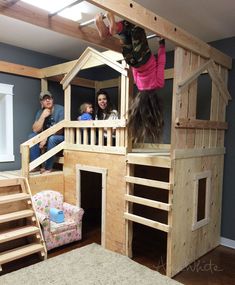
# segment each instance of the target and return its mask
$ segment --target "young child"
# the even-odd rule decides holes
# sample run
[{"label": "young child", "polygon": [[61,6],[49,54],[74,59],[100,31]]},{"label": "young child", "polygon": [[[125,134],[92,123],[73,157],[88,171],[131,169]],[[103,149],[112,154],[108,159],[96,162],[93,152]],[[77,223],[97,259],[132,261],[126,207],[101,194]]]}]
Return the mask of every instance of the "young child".
[{"label": "young child", "polygon": [[78,120],[92,120],[93,118],[93,107],[91,103],[87,102],[83,103],[80,107],[80,114],[81,114],[78,118]]},{"label": "young child", "polygon": [[156,59],[149,48],[145,32],[143,29],[125,20],[120,22],[116,22],[113,13],[107,13],[107,17],[109,25],[108,28],[104,23],[102,15],[96,15],[96,24],[100,37],[104,39],[112,35],[118,34],[120,36],[122,47],[122,53],[125,60],[131,67],[135,83],[139,91],[133,101],[129,111],[129,115],[128,124],[130,132],[133,138],[134,142],[144,142],[145,138],[150,138],[153,143],[160,140],[163,124],[163,117],[156,90],[164,87],[164,72],[166,60],[165,45],[165,40],[163,39],[159,41],[160,46],[158,52],[158,58]]}]

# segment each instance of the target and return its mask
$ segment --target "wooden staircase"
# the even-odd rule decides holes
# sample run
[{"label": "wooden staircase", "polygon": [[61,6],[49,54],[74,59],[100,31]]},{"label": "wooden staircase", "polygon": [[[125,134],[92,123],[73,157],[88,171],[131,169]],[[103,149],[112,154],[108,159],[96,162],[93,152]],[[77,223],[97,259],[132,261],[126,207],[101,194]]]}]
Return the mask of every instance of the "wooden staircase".
[{"label": "wooden staircase", "polygon": [[46,259],[47,253],[39,223],[32,203],[31,194],[28,182],[25,178],[14,178],[10,179],[0,179],[0,270],[2,270],[2,265],[15,260],[32,254],[39,253],[41,258]]},{"label": "wooden staircase", "polygon": [[[126,206],[126,210],[124,214],[124,217],[127,221],[134,222],[159,230],[168,233],[171,231],[171,226],[169,223],[169,213],[171,213],[172,207],[170,196],[169,194],[171,193],[173,188],[171,183],[169,181],[169,172],[171,168],[171,161],[169,153],[158,153],[160,154],[155,153],[151,154],[143,153],[131,153],[127,155],[127,177],[126,175],[127,188],[125,196]],[[165,222],[160,222],[157,220],[157,216],[153,219],[144,217],[140,214],[133,213],[133,203],[140,205],[168,212],[167,213],[167,217]],[[153,198],[140,197],[136,195],[135,190],[135,185],[138,185],[140,187],[148,187],[155,188],[156,191],[159,192],[163,190],[168,192],[168,201],[159,201]],[[142,172],[143,176],[139,177],[135,175],[135,169],[137,166],[146,167],[152,167],[156,173],[160,168],[164,170],[168,175],[168,181],[159,181],[158,179],[148,178],[144,177],[144,171]],[[127,253],[130,257],[132,255],[131,250],[131,244],[130,240],[127,240]],[[129,239],[133,238],[132,237],[132,224],[127,223],[127,233],[130,233]],[[145,192],[146,195],[147,190],[143,190],[142,193]]]}]

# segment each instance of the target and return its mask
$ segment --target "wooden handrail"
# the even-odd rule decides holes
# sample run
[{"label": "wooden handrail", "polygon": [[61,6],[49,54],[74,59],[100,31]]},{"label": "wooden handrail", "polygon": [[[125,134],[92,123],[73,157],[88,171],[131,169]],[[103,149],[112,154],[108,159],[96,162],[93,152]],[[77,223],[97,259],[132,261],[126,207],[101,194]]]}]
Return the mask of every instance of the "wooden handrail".
[{"label": "wooden handrail", "polygon": [[[115,146],[111,144],[112,134],[112,130],[116,130],[117,133],[119,128],[126,128],[126,120],[122,119],[120,120],[102,120],[80,121],[73,121],[63,120],[32,138],[21,144],[20,148],[22,156],[22,174],[24,177],[28,177],[30,171],[41,164],[54,155],[62,150],[66,149],[67,146],[76,145],[83,149],[83,148],[87,151],[96,149],[96,147],[99,151],[110,152],[110,150],[113,154],[115,148],[117,148],[116,152],[123,153],[124,145],[120,146],[118,141]],[[30,163],[30,148],[39,143],[50,136],[61,130],[64,129],[65,133],[65,141],[61,143],[52,149]],[[103,137],[105,129],[110,138],[107,141],[107,145],[103,145],[104,141],[102,139],[102,146],[99,139],[96,146],[95,135],[95,129],[99,129],[99,135],[101,132]],[[87,138],[82,141],[80,137],[82,131],[84,135],[88,135],[89,128],[91,131],[91,142],[89,143]]]}]

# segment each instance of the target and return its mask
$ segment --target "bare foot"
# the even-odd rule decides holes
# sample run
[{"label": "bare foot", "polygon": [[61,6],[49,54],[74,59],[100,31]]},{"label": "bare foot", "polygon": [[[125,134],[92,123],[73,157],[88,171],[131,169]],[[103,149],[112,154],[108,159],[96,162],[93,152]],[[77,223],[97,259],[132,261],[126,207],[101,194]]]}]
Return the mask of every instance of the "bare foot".
[{"label": "bare foot", "polygon": [[109,30],[107,26],[105,24],[103,20],[103,18],[102,14],[97,14],[95,18],[95,22],[100,38],[103,39],[107,38],[109,34]]},{"label": "bare foot", "polygon": [[107,18],[109,23],[109,32],[112,36],[113,35],[117,34],[117,26],[115,20],[115,18],[113,14],[114,13],[108,12],[106,15]]},{"label": "bare foot", "polygon": [[44,173],[46,170],[45,168],[41,168],[40,170],[40,174]]},{"label": "bare foot", "polygon": [[31,173],[38,172],[40,171],[40,167],[37,167],[35,168],[30,171]]},{"label": "bare foot", "polygon": [[47,174],[52,172],[52,169],[47,169],[49,170],[44,169],[44,171],[40,173],[43,174]]}]

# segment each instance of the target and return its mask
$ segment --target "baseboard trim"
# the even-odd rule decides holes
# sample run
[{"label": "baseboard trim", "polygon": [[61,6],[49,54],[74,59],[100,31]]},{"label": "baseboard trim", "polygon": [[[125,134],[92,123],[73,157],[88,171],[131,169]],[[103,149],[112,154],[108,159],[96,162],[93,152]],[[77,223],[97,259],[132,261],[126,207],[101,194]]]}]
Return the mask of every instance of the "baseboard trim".
[{"label": "baseboard trim", "polygon": [[235,240],[228,239],[223,237],[221,237],[220,243],[221,245],[235,249]]}]

